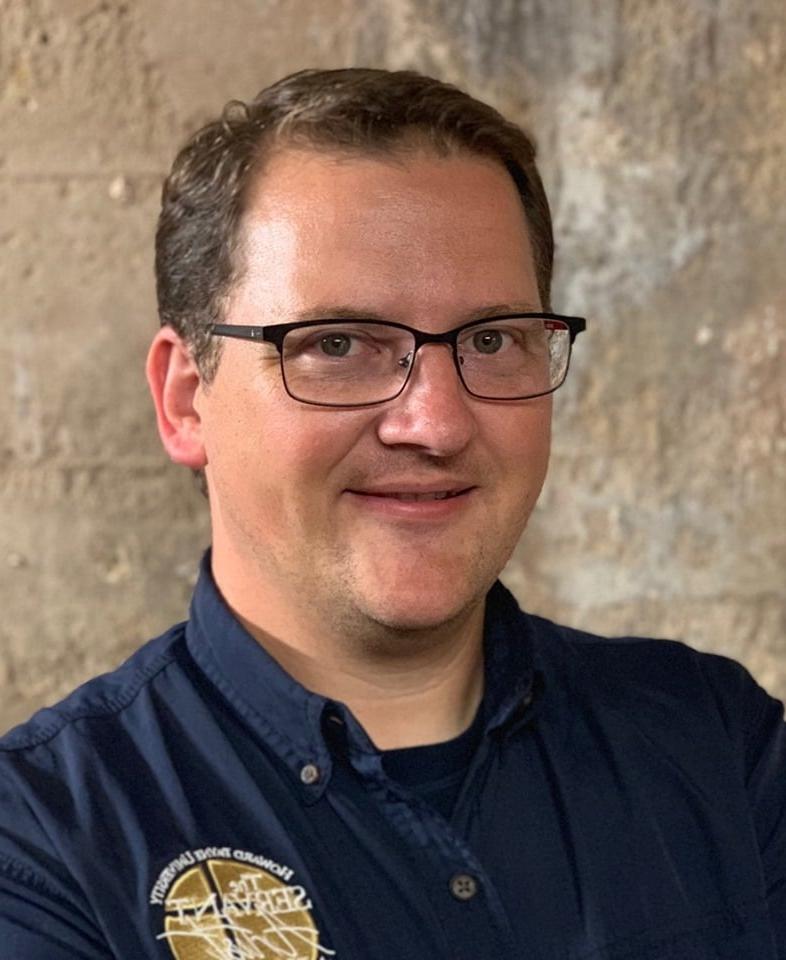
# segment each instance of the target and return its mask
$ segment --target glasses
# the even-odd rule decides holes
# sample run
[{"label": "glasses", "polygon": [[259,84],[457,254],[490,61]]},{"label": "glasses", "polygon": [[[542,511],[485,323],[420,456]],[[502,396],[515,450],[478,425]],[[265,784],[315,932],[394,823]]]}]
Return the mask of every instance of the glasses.
[{"label": "glasses", "polygon": [[289,396],[304,403],[332,407],[350,407],[380,404],[398,397],[409,382],[418,349],[429,344],[449,345],[459,378],[469,394],[480,399],[501,401],[530,399],[553,393],[566,379],[573,340],[586,326],[585,319],[546,313],[520,313],[473,321],[441,334],[428,333],[397,323],[366,320],[327,319],[263,326],[216,324],[210,328],[214,335],[274,344],[279,354],[283,381]]}]

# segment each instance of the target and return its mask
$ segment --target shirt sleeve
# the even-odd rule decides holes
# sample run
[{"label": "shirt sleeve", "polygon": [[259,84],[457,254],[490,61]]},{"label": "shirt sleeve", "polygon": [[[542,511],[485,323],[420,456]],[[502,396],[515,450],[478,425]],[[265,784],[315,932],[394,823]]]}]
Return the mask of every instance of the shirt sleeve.
[{"label": "shirt sleeve", "polygon": [[755,706],[749,715],[752,719],[747,729],[746,780],[759,846],[771,921],[777,946],[777,956],[782,960],[786,960],[786,726],[784,722],[783,705],[756,686]]},{"label": "shirt sleeve", "polygon": [[73,904],[63,899],[45,883],[19,865],[0,857],[0,957],[16,960],[113,960],[112,956],[101,943],[89,922]]},{"label": "shirt sleeve", "polygon": [[24,779],[16,768],[13,753],[0,753],[0,960],[115,960],[99,929],[85,897],[61,860],[56,846],[36,815],[26,796]]}]

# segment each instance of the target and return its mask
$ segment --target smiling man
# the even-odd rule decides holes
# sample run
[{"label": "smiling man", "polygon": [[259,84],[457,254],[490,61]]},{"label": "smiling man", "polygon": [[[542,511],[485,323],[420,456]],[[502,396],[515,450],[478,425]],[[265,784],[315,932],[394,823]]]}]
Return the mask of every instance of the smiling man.
[{"label": "smiling man", "polygon": [[161,320],[146,367],[162,440],[171,459],[204,475],[213,532],[188,621],[142,648],[129,662],[6,736],[0,757],[0,933],[14,960],[137,958],[489,958],[729,958],[767,960],[786,957],[786,748],[781,710],[736,664],[663,641],[603,640],[524,614],[497,580],[538,498],[548,463],[552,394],[564,381],[581,319],[550,312],[552,244],[549,214],[529,137],[494,111],[454,88],[412,73],[342,70],[298,73],[265,90],[248,106],[233,104],[183,148],[164,187],[156,260]]},{"label": "smiling man", "polygon": [[[172,459],[206,471],[213,529],[212,572],[224,598],[252,633],[308,688],[348,703],[378,746],[407,746],[450,738],[463,730],[479,706],[483,599],[511,554],[540,490],[547,466],[551,405],[545,320],[525,315],[542,309],[525,218],[514,182],[499,161],[457,150],[438,152],[413,131],[387,157],[298,147],[271,148],[247,198],[240,229],[242,270],[229,295],[221,359],[214,378],[205,385],[183,337],[170,325],[160,330],[148,364],[163,438]],[[424,343],[418,350],[406,326],[435,335],[459,329],[455,342]],[[237,338],[270,328],[286,331],[276,346]],[[568,350],[570,333],[566,325],[550,334]],[[495,397],[533,392],[543,394],[519,403]],[[496,399],[472,398],[467,387]],[[437,684],[441,695],[422,695]]]}]

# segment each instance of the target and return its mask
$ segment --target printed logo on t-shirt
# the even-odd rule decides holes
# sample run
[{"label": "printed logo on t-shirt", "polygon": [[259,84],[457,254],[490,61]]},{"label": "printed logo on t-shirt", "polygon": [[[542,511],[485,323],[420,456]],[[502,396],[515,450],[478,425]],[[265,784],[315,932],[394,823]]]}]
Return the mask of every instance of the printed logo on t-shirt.
[{"label": "printed logo on t-shirt", "polygon": [[319,933],[312,915],[312,902],[303,886],[293,883],[294,870],[260,855],[226,847],[209,847],[181,853],[161,871],[150,893],[149,904],[163,907],[163,929],[156,938],[167,942],[175,960],[319,960],[336,954],[319,943]]}]

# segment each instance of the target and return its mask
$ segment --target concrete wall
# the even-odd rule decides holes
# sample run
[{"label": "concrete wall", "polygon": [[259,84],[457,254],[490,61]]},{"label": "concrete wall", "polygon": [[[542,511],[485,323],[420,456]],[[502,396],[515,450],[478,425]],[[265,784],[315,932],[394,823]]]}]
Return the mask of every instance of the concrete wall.
[{"label": "concrete wall", "polygon": [[764,684],[786,694],[784,352],[786,301],[786,8],[781,0],[31,0],[0,0],[0,726],[4,727],[129,653],[136,645],[184,615],[198,557],[209,536],[205,508],[187,473],[169,465],[159,448],[142,376],[143,353],[156,326],[151,263],[159,183],[183,137],[231,97],[248,97],[276,77],[304,66],[377,65],[418,68],[464,85],[537,131],[560,244],[555,307],[590,316],[568,384],[557,398],[555,457],[547,490],[506,578],[529,608],[593,630],[675,636],[743,660]]}]

